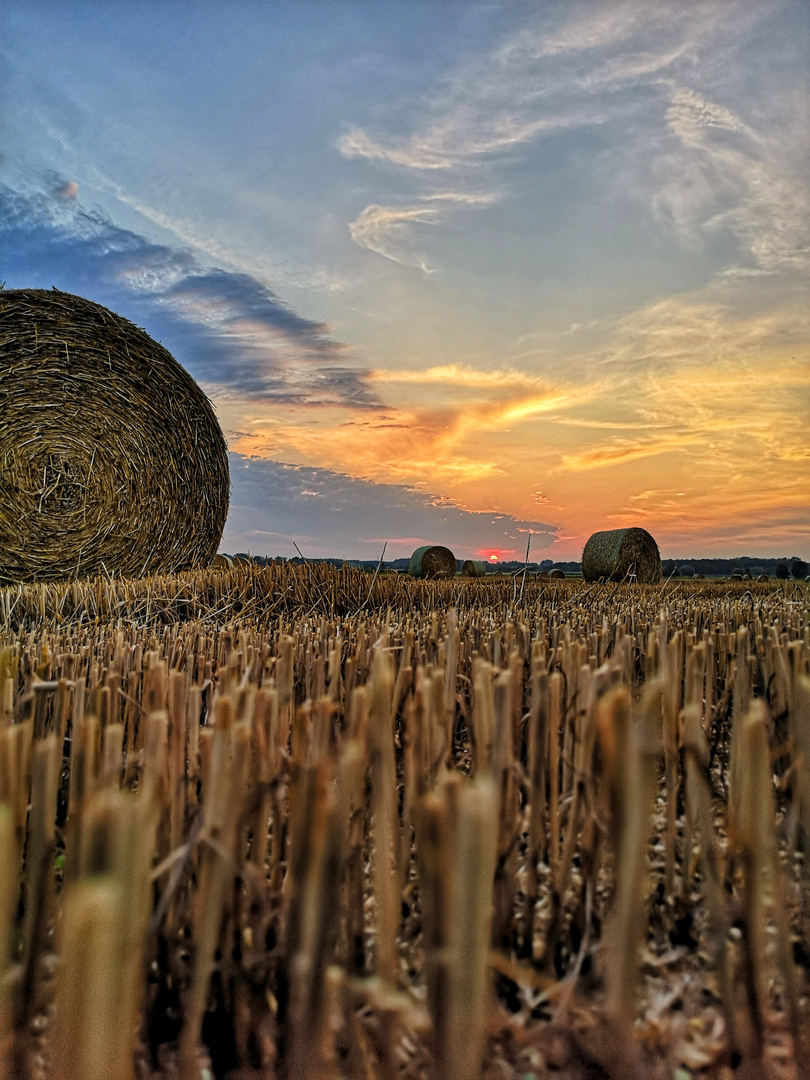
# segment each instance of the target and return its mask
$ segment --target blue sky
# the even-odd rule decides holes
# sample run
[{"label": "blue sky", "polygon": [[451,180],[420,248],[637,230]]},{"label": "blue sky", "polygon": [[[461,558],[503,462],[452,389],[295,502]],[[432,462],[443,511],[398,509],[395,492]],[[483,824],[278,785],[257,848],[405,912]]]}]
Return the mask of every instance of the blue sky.
[{"label": "blue sky", "polygon": [[416,540],[449,543],[459,555],[521,553],[530,530],[538,557],[576,558],[590,531],[641,524],[655,534],[664,555],[810,554],[808,284],[810,257],[810,6],[800,0],[672,2],[392,3],[75,2],[6,4],[0,17],[0,278],[10,287],[55,285],[103,303],[147,328],[198,379],[214,402],[233,455],[233,499],[222,549],[293,555],[293,540],[312,554],[373,557],[387,539],[391,555],[407,554]]}]

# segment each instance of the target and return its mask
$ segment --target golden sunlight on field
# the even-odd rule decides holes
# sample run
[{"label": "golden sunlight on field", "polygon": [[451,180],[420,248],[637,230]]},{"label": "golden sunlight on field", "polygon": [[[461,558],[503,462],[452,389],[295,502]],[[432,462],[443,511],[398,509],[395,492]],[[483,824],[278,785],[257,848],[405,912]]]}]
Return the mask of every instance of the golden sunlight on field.
[{"label": "golden sunlight on field", "polygon": [[436,581],[324,564],[242,564],[144,580],[111,577],[0,589],[0,1072],[5,1080],[303,1080],[500,1080],[504,1077],[629,1080],[801,1080],[810,1045],[810,630],[806,584],[660,583],[470,577]]}]

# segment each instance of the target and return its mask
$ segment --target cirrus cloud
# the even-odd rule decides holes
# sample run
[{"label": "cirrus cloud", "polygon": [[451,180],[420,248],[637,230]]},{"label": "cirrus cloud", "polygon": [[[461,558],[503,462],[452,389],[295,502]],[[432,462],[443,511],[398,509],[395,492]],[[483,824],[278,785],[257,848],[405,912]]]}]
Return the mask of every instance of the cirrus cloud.
[{"label": "cirrus cloud", "polygon": [[410,250],[411,227],[415,225],[435,225],[445,218],[448,210],[460,206],[490,205],[495,197],[489,193],[470,193],[449,191],[425,195],[416,205],[394,206],[368,205],[348,227],[352,239],[355,243],[392,261],[416,266],[427,274],[434,273],[437,268],[429,266],[424,256]]}]

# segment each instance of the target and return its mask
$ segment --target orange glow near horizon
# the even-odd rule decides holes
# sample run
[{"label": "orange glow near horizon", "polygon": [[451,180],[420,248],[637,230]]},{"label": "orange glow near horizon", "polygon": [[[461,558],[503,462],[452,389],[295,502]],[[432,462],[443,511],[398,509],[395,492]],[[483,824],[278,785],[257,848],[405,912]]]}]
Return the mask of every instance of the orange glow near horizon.
[{"label": "orange glow near horizon", "polygon": [[[237,432],[230,447],[240,453],[329,469],[382,484],[400,484],[451,500],[471,511],[501,513],[558,530],[554,545],[533,546],[532,558],[578,559],[589,534],[600,530],[641,525],[655,536],[663,557],[748,554],[810,555],[806,479],[809,461],[804,406],[810,387],[810,368],[800,357],[799,343],[810,334],[806,315],[796,308],[755,315],[684,294],[640,310],[605,328],[596,363],[590,353],[536,357],[534,373],[523,374],[511,367],[474,374],[462,364],[369,372],[367,382],[383,399],[382,409],[275,407],[224,401],[219,413],[231,412]],[[523,544],[511,535],[509,548],[487,550],[480,556],[491,562],[514,557]],[[542,478],[543,502],[537,503],[537,486]]]},{"label": "orange glow near horizon", "polygon": [[480,549],[472,554],[474,558],[492,563],[497,563],[503,559],[512,557],[514,553],[508,549],[497,549],[487,548],[485,549]]}]

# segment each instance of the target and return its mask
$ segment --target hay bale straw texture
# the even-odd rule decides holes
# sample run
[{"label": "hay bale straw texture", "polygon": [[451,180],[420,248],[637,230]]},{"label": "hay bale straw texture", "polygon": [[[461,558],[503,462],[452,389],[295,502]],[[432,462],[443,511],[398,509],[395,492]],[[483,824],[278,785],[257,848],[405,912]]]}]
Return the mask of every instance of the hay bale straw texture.
[{"label": "hay bale straw texture", "polygon": [[0,581],[53,580],[72,575],[88,576],[100,570],[132,576],[207,565],[216,553],[228,511],[229,485],[227,447],[212,407],[200,388],[168,351],[132,323],[96,303],[56,290],[0,290]]},{"label": "hay bale straw texture", "polygon": [[656,542],[649,532],[641,528],[622,529],[596,532],[588,540],[582,553],[581,568],[585,580],[591,582],[603,579],[614,581],[632,580],[645,584],[656,584],[662,577],[662,568],[659,550]]},{"label": "hay bale straw texture", "polygon": [[463,562],[462,571],[462,577],[484,577],[486,574],[486,562],[475,560],[467,560]]},{"label": "hay bale straw texture", "polygon": [[455,576],[456,570],[456,559],[452,551],[442,545],[426,545],[416,549],[412,555],[409,567],[409,574],[414,577],[421,578],[450,578]]}]

